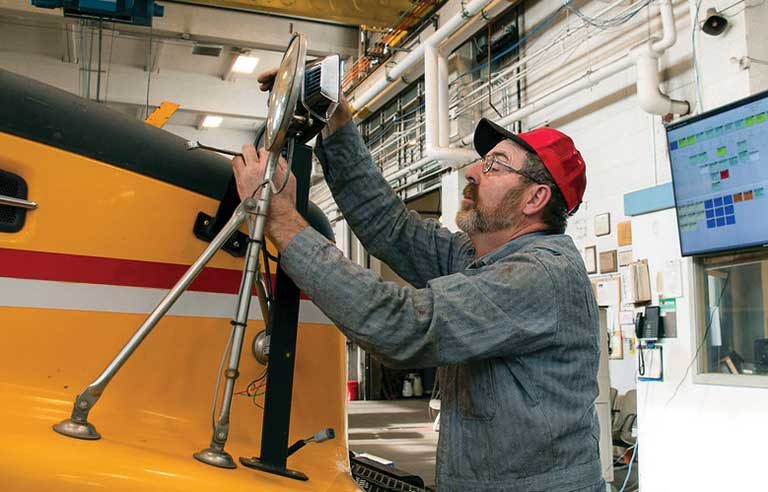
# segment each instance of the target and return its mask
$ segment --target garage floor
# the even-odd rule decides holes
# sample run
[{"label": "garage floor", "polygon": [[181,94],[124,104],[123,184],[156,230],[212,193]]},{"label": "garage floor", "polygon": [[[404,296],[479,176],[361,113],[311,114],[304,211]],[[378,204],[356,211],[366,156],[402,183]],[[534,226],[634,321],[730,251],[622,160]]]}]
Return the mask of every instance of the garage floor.
[{"label": "garage floor", "polygon": [[[435,456],[438,434],[432,431],[433,420],[428,415],[428,400],[422,399],[389,401],[354,401],[348,403],[349,446],[352,451],[359,453],[367,453],[393,461],[396,468],[421,476],[424,480],[426,486],[434,487],[435,467]],[[626,476],[627,467],[617,467],[611,490],[618,491],[621,487]],[[637,466],[634,466],[624,492],[635,492],[637,488]]]},{"label": "garage floor", "polygon": [[348,403],[349,446],[352,451],[368,453],[393,461],[396,468],[421,476],[427,486],[434,486],[435,468],[435,454],[438,436],[432,429],[433,420],[429,416],[427,399],[410,399],[390,401],[354,401]]}]

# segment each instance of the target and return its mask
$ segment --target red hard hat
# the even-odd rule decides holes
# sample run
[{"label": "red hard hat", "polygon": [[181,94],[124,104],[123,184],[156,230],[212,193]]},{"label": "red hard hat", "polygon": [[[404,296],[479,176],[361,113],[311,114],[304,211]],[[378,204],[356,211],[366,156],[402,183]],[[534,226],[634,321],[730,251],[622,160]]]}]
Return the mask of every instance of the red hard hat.
[{"label": "red hard hat", "polygon": [[483,117],[475,129],[474,138],[474,147],[480,155],[484,156],[502,140],[509,139],[539,157],[549,172],[565,200],[569,213],[573,212],[582,201],[583,196],[586,186],[586,167],[583,159],[570,137],[555,129],[546,127],[518,134],[513,133]]}]

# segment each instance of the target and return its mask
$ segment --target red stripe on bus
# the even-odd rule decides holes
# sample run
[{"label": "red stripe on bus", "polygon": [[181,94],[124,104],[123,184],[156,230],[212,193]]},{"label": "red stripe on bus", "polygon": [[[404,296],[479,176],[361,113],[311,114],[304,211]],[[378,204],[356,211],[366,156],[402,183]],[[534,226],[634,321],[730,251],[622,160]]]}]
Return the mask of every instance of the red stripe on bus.
[{"label": "red stripe on bus", "polygon": [[[137,287],[170,289],[181,277],[190,266],[177,264],[55,253],[0,248],[0,276],[13,278]],[[206,267],[191,284],[188,290],[215,293],[238,294],[242,271],[212,267]],[[272,274],[273,285],[276,276]],[[302,300],[307,297],[302,293]]]}]

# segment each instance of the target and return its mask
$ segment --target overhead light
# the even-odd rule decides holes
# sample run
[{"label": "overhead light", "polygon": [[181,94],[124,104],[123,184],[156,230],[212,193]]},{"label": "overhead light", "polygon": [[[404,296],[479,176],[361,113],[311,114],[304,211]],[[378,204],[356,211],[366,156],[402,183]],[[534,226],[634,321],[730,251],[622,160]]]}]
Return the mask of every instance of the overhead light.
[{"label": "overhead light", "polygon": [[244,54],[239,54],[236,59],[232,67],[232,71],[236,73],[247,74],[252,74],[259,62],[259,58],[257,57]]},{"label": "overhead light", "polygon": [[223,121],[223,117],[219,116],[210,115],[206,115],[203,121],[201,126],[204,128],[215,128],[220,126]]}]

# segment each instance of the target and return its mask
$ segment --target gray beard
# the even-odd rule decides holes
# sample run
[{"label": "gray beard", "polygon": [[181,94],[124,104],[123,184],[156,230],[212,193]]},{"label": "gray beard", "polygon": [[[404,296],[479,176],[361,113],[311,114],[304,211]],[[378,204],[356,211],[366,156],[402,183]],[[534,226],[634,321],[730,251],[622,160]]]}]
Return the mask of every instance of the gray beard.
[{"label": "gray beard", "polygon": [[467,210],[461,210],[457,212],[455,219],[458,228],[469,235],[484,232],[486,225],[481,217],[481,215],[475,207]]},{"label": "gray beard", "polygon": [[492,233],[512,227],[521,222],[523,216],[519,216],[517,210],[521,194],[520,190],[514,189],[509,192],[494,210],[487,210],[479,203],[473,203],[468,208],[463,208],[457,212],[455,219],[458,228],[469,235],[480,233]]}]

